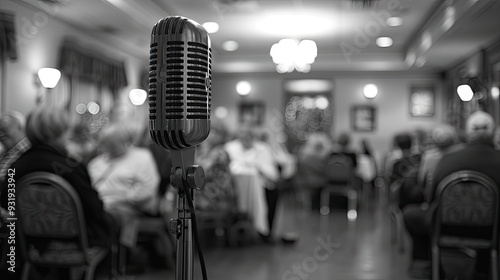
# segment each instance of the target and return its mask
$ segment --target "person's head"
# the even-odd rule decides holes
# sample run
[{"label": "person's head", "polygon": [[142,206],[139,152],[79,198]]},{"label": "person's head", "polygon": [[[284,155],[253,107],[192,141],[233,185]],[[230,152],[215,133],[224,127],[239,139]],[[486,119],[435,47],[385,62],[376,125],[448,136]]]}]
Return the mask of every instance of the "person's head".
[{"label": "person's head", "polygon": [[211,120],[210,133],[204,142],[206,142],[209,146],[213,147],[224,144],[227,141],[228,137],[228,132],[227,128],[223,122],[221,121],[215,120]]},{"label": "person's head", "polygon": [[342,133],[338,138],[337,143],[341,146],[339,147],[346,148],[350,143],[350,136],[348,134],[344,133]]},{"label": "person's head", "polygon": [[112,158],[116,158],[124,155],[132,144],[133,140],[132,134],[132,130],[127,128],[116,125],[109,125],[102,129],[99,138],[99,146],[102,152]]},{"label": "person's head", "polygon": [[255,134],[252,128],[248,127],[241,127],[238,131],[236,136],[237,138],[242,144],[244,148],[248,149],[252,147],[255,139]]},{"label": "person's head", "polygon": [[52,107],[39,107],[30,113],[27,119],[26,126],[26,134],[30,142],[34,144],[42,144],[52,146],[56,146],[65,147],[69,136],[71,126],[68,114],[64,109]]},{"label": "person's head", "polygon": [[10,149],[20,141],[25,135],[25,120],[24,116],[20,113],[15,111],[11,111],[1,115],[0,118],[0,141],[5,149]]},{"label": "person's head", "polygon": [[405,152],[406,151],[410,151],[412,147],[412,143],[413,144],[411,135],[407,133],[403,133],[396,135],[394,139],[395,146]]},{"label": "person's head", "polygon": [[468,141],[473,141],[478,139],[491,140],[493,135],[493,132],[495,127],[495,123],[493,117],[489,114],[483,111],[476,111],[467,118],[465,127],[465,131]]},{"label": "person's head", "polygon": [[432,141],[436,147],[440,149],[444,149],[458,142],[458,135],[456,129],[452,126],[447,124],[443,124],[433,129],[431,133],[431,137]]}]

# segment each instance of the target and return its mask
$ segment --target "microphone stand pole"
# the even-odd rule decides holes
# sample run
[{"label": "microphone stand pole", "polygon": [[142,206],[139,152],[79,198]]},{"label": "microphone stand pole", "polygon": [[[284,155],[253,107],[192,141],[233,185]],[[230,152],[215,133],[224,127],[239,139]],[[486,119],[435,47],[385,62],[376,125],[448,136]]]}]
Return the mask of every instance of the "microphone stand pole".
[{"label": "microphone stand pole", "polygon": [[171,181],[173,186],[178,192],[177,208],[178,212],[178,218],[170,221],[170,228],[172,233],[175,234],[177,242],[176,263],[176,267],[175,280],[193,280],[194,255],[193,238],[193,229],[192,218],[194,207],[191,209],[190,204],[193,205],[194,199],[194,190],[202,188],[204,184],[204,174],[203,170],[200,166],[194,165],[195,148],[191,147],[183,150],[172,150],[171,153],[173,166],[171,173]]}]

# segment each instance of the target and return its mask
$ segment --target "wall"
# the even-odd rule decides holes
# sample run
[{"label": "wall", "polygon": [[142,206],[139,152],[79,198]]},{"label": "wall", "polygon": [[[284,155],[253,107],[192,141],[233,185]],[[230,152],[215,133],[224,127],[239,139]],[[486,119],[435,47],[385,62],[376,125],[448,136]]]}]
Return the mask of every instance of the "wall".
[{"label": "wall", "polygon": [[[303,75],[293,74],[281,75],[276,73],[250,74],[213,74],[213,108],[224,106],[229,109],[229,115],[226,119],[230,128],[234,130],[238,124],[237,104],[243,99],[265,101],[267,111],[265,115],[266,125],[274,131],[282,131],[281,125],[283,102],[282,84],[285,79],[308,78],[330,79],[334,84],[334,133],[350,130],[350,107],[356,104],[374,104],[377,108],[377,129],[373,132],[352,132],[354,143],[365,137],[370,138],[375,149],[386,151],[390,145],[390,140],[395,133],[416,128],[430,128],[442,119],[443,105],[441,101],[441,92],[438,75],[416,75],[396,73],[318,73]],[[11,1],[2,1],[1,9],[16,11],[16,23],[19,47],[19,60],[7,63],[7,95],[5,99],[7,110],[16,110],[26,114],[34,107],[37,90],[35,72],[42,67],[52,67],[57,65],[59,46],[66,35],[74,35],[83,46],[94,49],[111,58],[125,61],[129,85],[121,91],[120,97],[115,106],[121,107],[124,116],[133,121],[144,123],[147,113],[147,104],[137,108],[131,106],[127,97],[129,90],[141,84],[140,75],[147,62],[119,51],[108,42],[91,37],[58,20],[52,16],[45,14],[45,20],[36,9]],[[411,85],[430,84],[437,85],[437,94],[436,115],[431,118],[411,118],[409,112],[409,90]],[[369,82],[377,83],[380,93],[375,100],[368,101],[362,95],[362,86]],[[235,86],[238,80],[248,80],[253,86],[251,95],[244,98],[236,95]],[[64,94],[68,86],[64,81],[56,88],[59,95]],[[33,28],[36,24],[39,28]]]},{"label": "wall", "polygon": [[[250,74],[246,75],[234,74],[217,74],[213,75],[212,106],[214,110],[221,105],[229,109],[229,113],[225,121],[230,129],[234,131],[238,126],[238,119],[237,104],[244,100],[263,100],[266,105],[266,126],[278,131],[283,128],[275,120],[280,119],[284,105],[282,84],[285,79],[312,78],[330,79],[334,84],[333,98],[334,102],[334,114],[333,133],[350,132],[353,137],[353,143],[356,148],[361,138],[368,138],[376,150],[382,153],[389,149],[392,137],[397,133],[404,131],[410,131],[418,128],[429,129],[440,123],[443,117],[443,108],[441,80],[438,75],[434,75],[391,73],[325,73],[321,74],[310,74],[303,76],[296,75],[292,76],[273,74]],[[416,85],[436,85],[436,114],[432,117],[411,117],[409,110],[410,87]],[[355,132],[351,131],[350,112],[352,105],[366,105],[369,104],[374,105],[377,109],[377,117],[376,130],[372,132]],[[362,88],[367,83],[376,83],[379,88],[379,94],[374,100],[367,100],[362,94]],[[236,83],[241,80],[249,81],[252,85],[252,92],[246,98],[236,95]]]},{"label": "wall", "polygon": [[[60,44],[66,36],[70,35],[77,39],[78,44],[91,50],[97,50],[103,55],[116,60],[124,61],[127,71],[128,86],[120,91],[120,99],[115,106],[124,106],[122,112],[128,116],[133,115],[134,110],[127,98],[130,89],[137,87],[141,84],[140,77],[140,70],[147,66],[147,62],[122,52],[117,48],[105,41],[96,39],[60,21],[48,13],[43,12],[25,4],[8,1],[2,1],[0,8],[9,11],[15,11],[16,26],[18,49],[18,60],[6,62],[6,90],[7,94],[4,99],[6,109],[19,111],[26,114],[36,106],[35,101],[38,90],[36,72],[43,67],[57,67],[58,61]],[[64,95],[68,90],[68,83],[62,79],[55,89],[56,96]]]}]

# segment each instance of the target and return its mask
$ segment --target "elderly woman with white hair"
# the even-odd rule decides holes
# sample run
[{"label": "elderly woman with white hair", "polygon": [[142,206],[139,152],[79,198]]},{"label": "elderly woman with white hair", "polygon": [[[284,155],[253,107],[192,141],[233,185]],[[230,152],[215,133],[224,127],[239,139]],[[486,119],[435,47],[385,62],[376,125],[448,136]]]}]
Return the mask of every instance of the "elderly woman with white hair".
[{"label": "elderly woman with white hair", "polygon": [[89,162],[88,169],[93,184],[104,204],[105,210],[116,218],[121,225],[125,227],[121,229],[129,232],[122,232],[121,243],[130,247],[134,247],[138,229],[133,226],[137,224],[137,219],[132,218],[144,215],[158,215],[159,201],[158,189],[160,178],[153,156],[148,149],[134,146],[134,131],[130,128],[117,125],[111,125],[102,129],[99,141],[99,146],[103,152]]},{"label": "elderly woman with white hair", "polygon": [[[86,166],[71,157],[66,147],[70,125],[69,117],[66,111],[58,108],[40,107],[31,112],[27,118],[26,127],[26,134],[33,147],[27,151],[14,162],[12,164],[10,168],[15,171],[14,179],[18,183],[22,177],[33,172],[49,172],[60,176],[66,180],[74,189],[80,199],[85,215],[85,220],[89,245],[107,248],[111,247],[113,228],[113,220],[105,213],[102,202],[99,198],[98,194],[92,187],[90,178],[87,172]],[[37,244],[37,249],[44,250],[45,247],[49,245],[45,240],[40,240]],[[7,205],[7,195],[1,196],[1,206],[5,208]],[[7,186],[6,182],[1,185],[2,193],[6,193]],[[21,271],[21,263],[16,270]]]},{"label": "elderly woman with white hair", "polygon": [[456,129],[452,126],[448,124],[442,124],[432,130],[431,137],[432,142],[435,148],[426,151],[422,156],[418,173],[418,181],[419,185],[423,186],[424,193],[424,197],[427,201],[430,197],[431,188],[430,187],[433,183],[433,175],[439,161],[444,155],[457,151],[463,148],[463,143],[459,143],[458,136]]}]

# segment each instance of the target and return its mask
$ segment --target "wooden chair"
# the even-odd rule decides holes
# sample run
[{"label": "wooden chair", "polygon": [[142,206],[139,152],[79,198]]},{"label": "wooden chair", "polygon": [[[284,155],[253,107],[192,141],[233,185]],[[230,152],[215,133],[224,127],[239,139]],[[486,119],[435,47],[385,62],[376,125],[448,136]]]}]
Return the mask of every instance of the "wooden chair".
[{"label": "wooden chair", "polygon": [[83,209],[79,197],[70,184],[60,176],[51,173],[41,172],[35,172],[25,176],[18,182],[16,190],[17,209],[18,237],[25,260],[21,278],[27,280],[32,266],[39,266],[63,268],[80,267],[85,267],[85,280],[93,280],[97,265],[105,258],[109,250],[99,247],[89,247]]},{"label": "wooden chair", "polygon": [[[432,279],[436,280],[440,279],[440,262],[441,248],[455,248],[488,249],[490,253],[491,274],[489,279],[498,279],[498,241],[499,237],[498,228],[498,218],[499,197],[498,186],[489,178],[484,174],[472,171],[460,171],[452,174],[443,179],[438,185],[436,192],[436,196],[437,206],[433,222],[431,249],[432,253]],[[476,236],[460,236],[455,233],[443,232],[443,228],[447,226],[457,226],[469,228],[474,231],[483,235]],[[490,236],[489,238],[484,238],[485,228]]]},{"label": "wooden chair", "polygon": [[356,220],[357,215],[358,201],[360,196],[359,191],[354,184],[354,168],[350,162],[338,161],[329,161],[325,170],[325,175],[329,182],[327,185],[322,188],[320,196],[320,213],[325,216],[330,214],[330,199],[331,195],[337,195],[347,197],[348,201],[348,205],[347,218],[350,220]]}]

